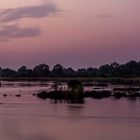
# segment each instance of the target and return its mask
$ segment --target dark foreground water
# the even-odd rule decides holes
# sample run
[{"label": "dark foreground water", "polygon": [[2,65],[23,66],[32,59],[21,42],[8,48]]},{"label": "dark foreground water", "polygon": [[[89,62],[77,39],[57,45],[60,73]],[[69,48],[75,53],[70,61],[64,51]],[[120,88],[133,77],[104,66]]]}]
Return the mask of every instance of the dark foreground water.
[{"label": "dark foreground water", "polygon": [[[140,98],[135,99],[133,98],[129,100],[124,98],[119,100],[109,99],[96,100],[91,98],[87,98],[84,104],[70,104],[62,103],[54,104],[49,100],[43,100],[39,99],[35,96],[32,96],[32,94],[42,90],[50,88],[44,84],[36,83],[29,84],[25,83],[20,83],[18,82],[14,84],[7,82],[9,83],[4,83],[0,89],[0,140],[140,140]],[[21,97],[15,97],[16,94],[21,94]],[[3,94],[7,94],[7,97],[3,97]]]}]

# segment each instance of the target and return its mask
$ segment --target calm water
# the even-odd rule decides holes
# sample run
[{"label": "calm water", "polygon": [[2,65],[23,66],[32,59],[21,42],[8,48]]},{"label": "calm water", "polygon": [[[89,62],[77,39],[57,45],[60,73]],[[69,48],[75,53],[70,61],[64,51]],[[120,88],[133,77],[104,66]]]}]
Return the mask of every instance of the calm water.
[{"label": "calm water", "polygon": [[[140,140],[140,99],[134,99],[128,100],[123,98],[119,100],[109,99],[96,100],[91,98],[86,99],[84,104],[65,104],[67,103],[59,104],[54,104],[49,100],[43,100],[39,99],[35,96],[32,96],[32,94],[42,90],[48,90],[49,88],[46,83],[32,82],[33,83],[19,82],[12,83],[8,82],[3,82],[0,91],[0,139],[3,140]],[[21,94],[20,98],[14,96],[17,94]],[[7,97],[3,97],[3,94],[7,94]]]}]

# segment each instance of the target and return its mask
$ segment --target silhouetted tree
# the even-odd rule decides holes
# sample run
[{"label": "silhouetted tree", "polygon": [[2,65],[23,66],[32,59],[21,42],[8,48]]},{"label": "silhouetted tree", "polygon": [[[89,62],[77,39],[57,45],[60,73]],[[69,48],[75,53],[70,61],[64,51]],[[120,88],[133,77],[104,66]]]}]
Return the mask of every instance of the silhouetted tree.
[{"label": "silhouetted tree", "polygon": [[64,70],[63,66],[59,65],[61,64],[57,64],[53,67],[52,72],[52,76],[55,77],[63,77],[64,75]]},{"label": "silhouetted tree", "polygon": [[59,64],[57,64],[53,67],[52,71],[50,71],[49,66],[45,64],[40,64],[36,66],[32,69],[27,69],[27,67],[25,66],[20,67],[17,71],[7,68],[3,69],[0,67],[0,77],[140,77],[140,62],[137,62],[133,60],[125,64],[123,64],[121,65],[116,62],[109,64],[103,65],[98,68],[93,68],[91,67],[86,69],[84,68],[79,69],[76,71],[71,68],[65,68]]},{"label": "silhouetted tree", "polygon": [[16,76],[16,72],[15,71],[8,68],[4,69],[1,69],[0,76],[3,77],[15,77]]},{"label": "silhouetted tree", "polygon": [[49,66],[45,64],[41,64],[39,65],[34,68],[33,69],[33,76],[38,77],[48,77],[50,74]]},{"label": "silhouetted tree", "polygon": [[120,65],[116,62],[115,62],[111,64],[111,69],[112,73],[111,71],[112,75],[110,76],[117,77],[121,77],[120,73],[121,73]]},{"label": "silhouetted tree", "polygon": [[68,69],[64,69],[64,76],[67,77],[75,77],[76,76],[76,72],[71,68],[66,68]]},{"label": "silhouetted tree", "polygon": [[85,68],[80,68],[82,69],[78,69],[77,72],[77,77],[87,77],[87,72]]},{"label": "silhouetted tree", "polygon": [[33,72],[32,71],[31,69],[27,69],[26,66],[23,66],[17,70],[16,76],[19,77],[32,77]]},{"label": "silhouetted tree", "polygon": [[87,68],[86,72],[87,70],[87,77],[97,77],[98,73],[98,69],[96,68]]},{"label": "silhouetted tree", "polygon": [[104,77],[111,77],[112,75],[112,67],[108,64],[104,65],[103,65],[100,67],[99,68],[98,72],[99,76]]}]

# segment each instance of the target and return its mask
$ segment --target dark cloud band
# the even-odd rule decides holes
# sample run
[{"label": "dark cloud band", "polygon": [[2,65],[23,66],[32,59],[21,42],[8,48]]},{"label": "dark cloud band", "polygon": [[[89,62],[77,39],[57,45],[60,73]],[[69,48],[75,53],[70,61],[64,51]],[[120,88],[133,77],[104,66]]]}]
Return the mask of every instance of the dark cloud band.
[{"label": "dark cloud band", "polygon": [[[40,28],[41,27],[30,27],[22,28],[18,25],[17,21],[18,21],[24,18],[40,18],[47,17],[52,15],[56,15],[60,12],[59,11],[56,5],[52,3],[47,3],[49,4],[44,3],[46,4],[42,4],[35,6],[30,6],[24,7],[12,8],[1,10],[0,15],[0,22],[1,26],[0,31],[0,41],[8,41],[15,38],[23,38],[32,37],[36,37],[41,35],[42,31]],[[12,22],[16,23],[11,25],[8,24]]]},{"label": "dark cloud band", "polygon": [[59,13],[59,11],[56,6],[55,4],[41,4],[43,5],[35,6],[22,7],[16,8],[6,9],[1,11],[0,14],[0,22],[7,22],[16,21],[23,18],[38,18],[45,17],[49,16],[53,14],[57,14],[58,11]]},{"label": "dark cloud band", "polygon": [[0,40],[3,41],[8,41],[15,38],[23,38],[32,37],[36,37],[40,35],[41,34],[41,30],[36,28],[22,28],[17,25],[11,25],[9,26],[5,26],[1,27],[0,32]]},{"label": "dark cloud band", "polygon": [[96,17],[101,18],[114,18],[114,16],[112,15],[96,15]]}]

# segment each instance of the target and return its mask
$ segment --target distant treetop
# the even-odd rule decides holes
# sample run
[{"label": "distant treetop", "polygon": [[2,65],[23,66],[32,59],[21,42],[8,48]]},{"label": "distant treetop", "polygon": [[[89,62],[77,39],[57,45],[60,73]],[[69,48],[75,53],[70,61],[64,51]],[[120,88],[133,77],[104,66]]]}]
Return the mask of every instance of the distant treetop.
[{"label": "distant treetop", "polygon": [[116,62],[109,64],[103,65],[98,68],[92,67],[87,68],[83,68],[75,70],[72,68],[66,68],[59,64],[57,64],[52,68],[54,69],[50,70],[49,66],[45,64],[40,64],[36,66],[32,69],[28,69],[26,66],[22,66],[16,71],[8,68],[4,68],[4,69],[0,67],[0,77],[11,77],[9,78],[16,77],[14,78],[19,77],[43,77],[45,78],[50,77],[48,78],[55,77],[57,78],[62,77],[100,77],[140,77],[140,61],[138,62],[137,62],[133,60],[125,64],[121,64],[121,65]]}]

